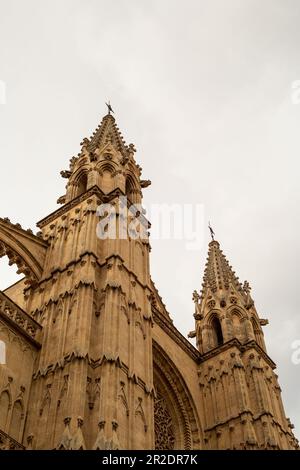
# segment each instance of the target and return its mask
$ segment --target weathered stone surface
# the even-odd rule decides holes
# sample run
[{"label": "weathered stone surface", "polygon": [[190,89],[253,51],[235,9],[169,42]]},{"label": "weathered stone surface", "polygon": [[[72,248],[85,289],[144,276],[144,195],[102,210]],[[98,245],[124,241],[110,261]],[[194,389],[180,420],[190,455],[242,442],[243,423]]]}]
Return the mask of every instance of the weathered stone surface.
[{"label": "weathered stone surface", "polygon": [[[295,449],[298,445],[292,433],[292,426],[285,416],[273,363],[267,354],[261,327],[267,323],[258,317],[247,282],[241,285],[215,241],[210,243],[202,293],[193,293],[195,328],[190,335],[197,338],[197,349],[176,329],[150,276],[149,259],[150,247],[148,239],[121,238],[119,231],[115,239],[100,239],[97,235],[97,207],[102,203],[115,205],[118,220],[124,216],[117,204],[120,196],[127,196],[129,203],[140,205],[143,191],[151,182],[141,178],[142,169],[135,162],[133,144],[126,145],[112,115],[108,113],[91,138],[83,139],[80,154],[71,158],[69,169],[60,173],[67,180],[66,193],[58,199],[62,206],[38,223],[40,231],[37,236],[6,219],[0,219],[0,256],[7,256],[11,264],[16,264],[24,279],[0,293],[0,338],[6,345],[6,364],[0,366],[0,448],[55,449],[265,449]],[[140,215],[147,231],[149,225],[142,211]]]}]

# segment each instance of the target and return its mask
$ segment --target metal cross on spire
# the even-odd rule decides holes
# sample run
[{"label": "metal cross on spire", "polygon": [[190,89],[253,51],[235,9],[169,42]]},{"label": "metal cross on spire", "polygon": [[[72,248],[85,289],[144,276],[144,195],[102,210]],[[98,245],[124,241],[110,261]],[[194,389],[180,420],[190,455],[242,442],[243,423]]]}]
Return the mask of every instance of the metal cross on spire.
[{"label": "metal cross on spire", "polygon": [[105,103],[108,109],[108,113],[110,116],[111,113],[115,113],[114,112],[110,103],[110,101],[107,102],[109,103]]},{"label": "metal cross on spire", "polygon": [[212,241],[214,241],[214,237],[215,235],[214,231],[211,226],[209,221],[208,227],[210,231],[210,236],[211,234]]}]

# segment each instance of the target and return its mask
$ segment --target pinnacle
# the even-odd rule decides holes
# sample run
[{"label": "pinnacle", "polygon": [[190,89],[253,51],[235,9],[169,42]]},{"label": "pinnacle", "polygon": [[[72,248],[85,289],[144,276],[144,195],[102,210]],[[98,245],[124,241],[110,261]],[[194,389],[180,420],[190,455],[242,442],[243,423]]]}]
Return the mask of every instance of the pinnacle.
[{"label": "pinnacle", "polygon": [[221,249],[218,241],[214,240],[209,243],[209,248],[207,260],[205,268],[202,286],[202,294],[206,293],[207,289],[209,289],[214,293],[220,290],[228,290],[231,284],[235,286],[239,290],[241,289],[241,285],[238,278],[226,258]]},{"label": "pinnacle", "polygon": [[101,123],[98,126],[89,139],[86,140],[87,150],[90,152],[94,152],[98,148],[104,145],[109,142],[113,144],[122,154],[128,154],[128,148],[122,135],[117,125],[114,117],[110,114],[106,114],[102,119]]}]

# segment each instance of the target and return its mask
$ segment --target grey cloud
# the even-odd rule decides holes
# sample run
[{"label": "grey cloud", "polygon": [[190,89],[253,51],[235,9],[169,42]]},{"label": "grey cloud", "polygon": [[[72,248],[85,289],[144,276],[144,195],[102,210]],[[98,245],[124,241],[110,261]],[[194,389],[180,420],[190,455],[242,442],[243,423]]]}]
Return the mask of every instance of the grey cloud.
[{"label": "grey cloud", "polygon": [[[104,102],[110,98],[114,106],[119,126],[127,140],[135,142],[138,149],[137,158],[153,185],[144,192],[146,204],[165,202],[203,203],[225,253],[242,279],[248,279],[253,287],[253,294],[261,316],[270,318],[270,325],[265,328],[269,353],[277,364],[287,413],[295,424],[298,435],[300,427],[300,404],[299,399],[300,367],[291,363],[291,343],[300,336],[300,323],[298,310],[299,266],[299,127],[300,105],[293,105],[291,99],[291,83],[300,78],[299,43],[299,25],[300,7],[298,0],[250,0],[176,1],[117,0],[113,2],[73,0],[42,2],[35,0],[0,2],[0,77],[7,85],[7,105],[0,105],[0,149],[2,170],[0,213],[33,228],[36,221],[54,209],[56,198],[65,191],[58,171],[65,168],[70,157],[78,152],[80,139],[91,133],[105,112]],[[177,326],[185,334],[193,327],[191,292],[200,287],[206,254],[206,245],[198,252],[187,251],[183,242],[152,241],[152,275]],[[15,277],[1,262],[1,286]]]}]

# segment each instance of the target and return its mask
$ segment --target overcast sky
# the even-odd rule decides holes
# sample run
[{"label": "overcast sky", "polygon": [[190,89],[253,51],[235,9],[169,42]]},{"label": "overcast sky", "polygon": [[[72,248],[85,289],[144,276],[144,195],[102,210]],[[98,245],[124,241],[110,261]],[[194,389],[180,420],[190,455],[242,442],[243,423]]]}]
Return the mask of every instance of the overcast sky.
[{"label": "overcast sky", "polygon": [[[144,190],[145,205],[167,203],[203,204],[206,222],[210,220],[225,254],[241,279],[249,280],[259,315],[271,322],[264,328],[269,355],[277,363],[286,412],[296,426],[296,434],[300,437],[300,366],[292,363],[292,342],[300,338],[299,291],[299,203],[300,105],[292,94],[292,86],[300,77],[300,4],[298,0],[122,0],[50,0],[0,0],[0,79],[6,86],[6,104],[0,104],[0,132],[1,184],[0,215],[34,229],[36,222],[57,208],[56,199],[64,193],[65,182],[58,173],[67,168],[69,159],[79,151],[82,138],[90,135],[106,112],[104,101],[111,99],[118,124],[127,142],[134,142],[137,148],[136,160],[143,168],[143,178],[152,180],[152,186]],[[207,251],[208,233],[206,226],[200,234],[205,237],[201,250],[188,250],[185,241],[153,240],[151,258],[152,276],[177,327],[185,336],[193,327],[192,290],[200,288]],[[0,259],[0,289],[17,279],[13,267],[9,269],[5,259]]]}]

